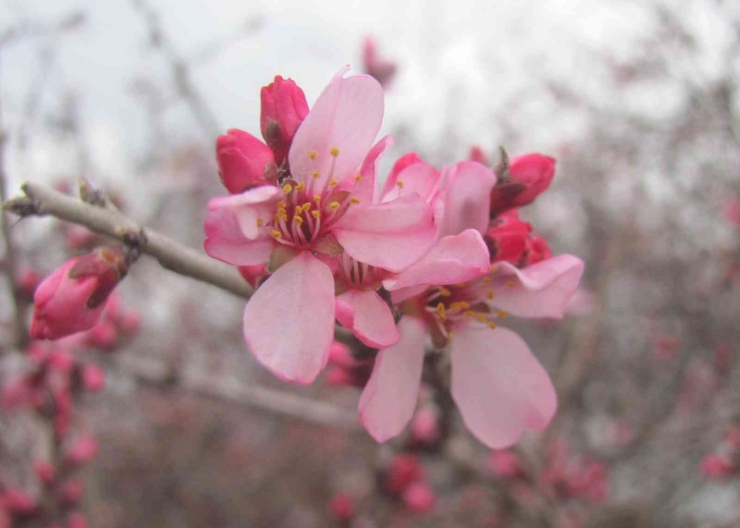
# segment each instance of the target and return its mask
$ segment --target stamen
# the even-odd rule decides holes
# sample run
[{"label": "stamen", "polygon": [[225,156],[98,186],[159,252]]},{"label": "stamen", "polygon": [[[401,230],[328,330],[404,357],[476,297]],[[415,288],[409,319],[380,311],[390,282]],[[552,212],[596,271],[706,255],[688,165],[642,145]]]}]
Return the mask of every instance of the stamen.
[{"label": "stamen", "polygon": [[463,312],[463,316],[466,317],[470,318],[475,316],[475,312],[474,312],[470,310],[467,310]]},{"label": "stamen", "polygon": [[300,192],[301,191],[305,189],[306,185],[304,182],[300,182],[296,185],[295,189]]},{"label": "stamen", "polygon": [[334,201],[330,203],[328,207],[331,211],[335,211],[339,209],[340,205],[340,203],[336,201]]},{"label": "stamen", "polygon": [[455,287],[460,288],[464,288],[466,287],[466,283],[464,282],[463,282],[456,284]]},{"label": "stamen", "polygon": [[314,201],[317,205],[320,204],[321,200],[321,196],[317,194],[313,196],[313,199]]},{"label": "stamen", "polygon": [[492,265],[490,268],[490,273],[495,273],[497,271],[497,267],[496,265]]},{"label": "stamen", "polygon": [[258,217],[256,221],[258,229],[264,225],[264,220],[262,218]]},{"label": "stamen", "polygon": [[363,178],[363,176],[361,174],[357,174],[355,177],[355,180],[358,184]]},{"label": "stamen", "polygon": [[319,210],[313,210],[312,212],[311,210],[311,214],[314,218],[319,219],[321,214]]},{"label": "stamen", "polygon": [[503,318],[507,316],[508,314],[508,312],[504,310],[499,310],[497,313],[497,315],[499,318]]},{"label": "stamen", "polygon": [[335,179],[331,179],[329,182],[329,185],[333,187],[338,185],[339,182]]},{"label": "stamen", "polygon": [[282,234],[281,231],[277,230],[272,230],[270,233],[270,234],[273,238],[278,239],[282,238]]},{"label": "stamen", "polygon": [[483,280],[483,282],[487,284],[492,282],[492,278],[488,276],[484,276],[482,280]]},{"label": "stamen", "polygon": [[359,198],[352,196],[349,200],[350,203],[356,205],[360,203],[360,202]]},{"label": "stamen", "polygon": [[315,178],[315,179],[320,177],[321,175],[322,174],[318,171],[313,171],[312,173],[312,177]]},{"label": "stamen", "polygon": [[293,218],[293,222],[294,222],[300,226],[301,225],[304,223],[304,219],[302,217],[295,215]]},{"label": "stamen", "polygon": [[451,296],[451,291],[444,287],[439,287],[439,291],[440,295],[444,297],[448,297]]},{"label": "stamen", "polygon": [[309,152],[308,155],[311,160],[315,160],[318,155],[317,151],[313,150]]},{"label": "stamen", "polygon": [[331,156],[335,157],[335,158],[337,157],[339,153],[339,149],[337,147],[333,147],[330,151]]},{"label": "stamen", "polygon": [[305,213],[306,212],[311,209],[312,204],[309,202],[307,202],[300,206],[301,211]]},{"label": "stamen", "polygon": [[507,288],[514,288],[515,286],[515,282],[513,281],[509,281],[505,284]]},{"label": "stamen", "polygon": [[439,303],[437,306],[436,310],[437,314],[442,321],[445,321],[447,317],[445,311],[445,307],[443,303]]},{"label": "stamen", "polygon": [[396,185],[401,189],[405,188],[404,187],[404,183],[400,180],[396,182]]},{"label": "stamen", "polygon": [[493,291],[489,291],[488,293],[487,291],[486,298],[489,300],[493,300],[494,298],[494,293]]},{"label": "stamen", "polygon": [[286,194],[290,194],[293,190],[293,186],[291,184],[287,183],[284,185],[283,185],[282,189]]},{"label": "stamen", "polygon": [[487,324],[488,327],[493,330],[496,329],[496,324],[493,322],[489,321]]}]

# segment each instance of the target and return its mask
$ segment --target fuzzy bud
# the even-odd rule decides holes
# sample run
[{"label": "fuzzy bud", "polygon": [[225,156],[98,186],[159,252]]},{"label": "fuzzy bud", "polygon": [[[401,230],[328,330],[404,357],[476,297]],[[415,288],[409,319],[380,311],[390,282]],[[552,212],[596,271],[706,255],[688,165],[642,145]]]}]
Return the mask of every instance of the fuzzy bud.
[{"label": "fuzzy bud", "polygon": [[304,93],[293,80],[276,76],[273,82],[261,89],[261,110],[260,125],[262,135],[267,145],[272,151],[274,155],[274,160],[278,167],[285,161],[294,136],[299,126],[307,116],[309,109]]}]

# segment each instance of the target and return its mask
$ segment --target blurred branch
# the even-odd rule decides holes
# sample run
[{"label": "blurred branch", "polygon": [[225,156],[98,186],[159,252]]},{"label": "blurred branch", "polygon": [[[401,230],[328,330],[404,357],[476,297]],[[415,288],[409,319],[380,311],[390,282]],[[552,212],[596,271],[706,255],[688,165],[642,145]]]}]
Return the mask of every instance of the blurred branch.
[{"label": "blurred branch", "polygon": [[145,357],[131,357],[127,355],[116,356],[112,363],[115,370],[132,376],[141,382],[154,385],[173,386],[198,393],[205,396],[237,404],[256,407],[291,418],[353,431],[363,430],[358,421],[356,413],[324,402],[314,401],[286,392],[255,386],[246,386],[234,376],[212,376],[193,369],[174,371],[165,362]]},{"label": "blurred branch", "polygon": [[[251,297],[253,290],[239,273],[236,268],[206,256],[193,249],[150,229],[143,228],[117,210],[107,207],[97,207],[38,184],[27,182],[22,185],[22,189],[26,196],[8,201],[3,204],[4,209],[22,217],[31,216],[51,216],[86,227],[92,231],[115,238],[125,243],[137,245],[142,252],[155,258],[164,268],[174,272],[218,287],[237,296],[247,299]],[[335,339],[356,348],[357,342],[350,332],[338,326],[335,330]]]}]

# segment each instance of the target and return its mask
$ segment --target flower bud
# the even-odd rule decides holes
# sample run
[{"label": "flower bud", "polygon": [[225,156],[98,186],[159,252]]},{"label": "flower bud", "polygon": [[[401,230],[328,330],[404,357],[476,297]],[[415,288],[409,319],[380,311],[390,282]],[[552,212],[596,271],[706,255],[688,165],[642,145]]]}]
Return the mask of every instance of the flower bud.
[{"label": "flower bud", "polygon": [[426,482],[416,482],[408,487],[404,492],[402,496],[402,501],[407,508],[413,512],[418,513],[426,512],[432,509],[435,503],[435,497],[433,492]]},{"label": "flower bud", "polygon": [[89,528],[89,524],[86,518],[82,513],[78,512],[73,512],[75,513],[70,514],[68,519],[67,528]]},{"label": "flower bud", "polygon": [[391,493],[400,494],[411,485],[419,481],[423,478],[423,470],[420,459],[414,455],[406,454],[399,454],[393,458],[388,469],[386,480],[386,487]]},{"label": "flower bud", "polygon": [[39,285],[34,295],[34,310],[30,333],[32,339],[56,339],[92,328],[97,324],[105,307],[108,296],[127,273],[129,262],[122,247],[105,247],[80,257],[72,258],[59,267]]},{"label": "flower bud", "polygon": [[45,460],[37,460],[34,465],[34,470],[36,474],[39,479],[45,486],[49,486],[53,484],[56,478],[56,471],[53,465],[49,462]]},{"label": "flower bud", "polygon": [[284,79],[280,76],[276,76],[274,82],[261,89],[261,112],[260,123],[262,135],[267,145],[272,151],[274,155],[274,160],[278,167],[281,166],[287,155],[294,136],[299,126],[305,118],[309,110],[305,95],[292,79]]},{"label": "flower bud", "polygon": [[481,147],[477,146],[473,146],[470,150],[468,158],[471,161],[475,161],[483,164],[490,167],[490,163],[485,153]]},{"label": "flower bud", "polygon": [[488,459],[488,465],[492,472],[498,477],[505,479],[509,479],[518,477],[522,475],[522,468],[520,460],[516,453],[508,449],[502,450],[495,450],[490,453]]},{"label": "flower bud", "polygon": [[81,482],[77,480],[68,480],[61,485],[57,492],[58,501],[63,505],[68,506],[73,506],[79,503],[84,493],[84,488]]},{"label": "flower bud", "polygon": [[83,386],[87,391],[94,392],[99,392],[105,387],[105,373],[101,368],[96,365],[89,365],[84,365],[81,372]]},{"label": "flower bud", "polygon": [[236,129],[230,129],[227,134],[218,137],[216,147],[219,175],[223,184],[231,194],[237,194],[254,187],[266,185],[277,178],[277,168],[270,148],[249,133]]},{"label": "flower bud", "polygon": [[349,495],[345,493],[336,493],[331,499],[329,503],[329,509],[333,517],[340,523],[347,523],[353,517],[355,508],[354,503],[354,499]]},{"label": "flower bud", "polygon": [[38,501],[26,492],[16,488],[6,488],[0,498],[0,503],[4,504],[5,508],[9,513],[17,515],[31,515],[38,509]]},{"label": "flower bud", "polygon": [[367,37],[364,41],[363,46],[363,66],[365,72],[376,79],[384,88],[388,86],[395,75],[398,66],[395,62],[382,58],[378,55],[376,42],[371,37]]},{"label": "flower bud", "polygon": [[537,196],[548,188],[554,176],[555,170],[555,158],[534,153],[512,158],[504,174],[498,175],[499,179],[491,194],[491,205],[492,217],[512,208],[525,206],[533,202]]},{"label": "flower bud", "polygon": [[721,479],[734,473],[735,469],[726,457],[717,453],[712,453],[703,458],[700,464],[700,472],[704,477],[712,479]]},{"label": "flower bud", "polygon": [[76,439],[69,447],[65,454],[65,462],[66,462],[74,466],[80,466],[90,461],[97,454],[98,448],[98,443],[94,436],[90,435],[85,435]]},{"label": "flower bud", "polygon": [[516,265],[521,261],[527,249],[528,239],[532,229],[530,224],[519,219],[518,214],[516,210],[511,210],[495,218],[491,226],[484,236],[484,238],[489,250],[491,262],[505,261]]},{"label": "flower bud", "polygon": [[527,247],[524,265],[526,266],[534,264],[550,258],[552,254],[549,244],[544,237],[534,236],[530,236],[527,240]]}]

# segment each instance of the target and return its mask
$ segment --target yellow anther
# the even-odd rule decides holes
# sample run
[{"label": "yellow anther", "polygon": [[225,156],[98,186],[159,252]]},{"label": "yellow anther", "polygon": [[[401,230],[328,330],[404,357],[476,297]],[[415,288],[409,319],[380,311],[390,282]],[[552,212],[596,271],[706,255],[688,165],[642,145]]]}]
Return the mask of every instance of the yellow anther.
[{"label": "yellow anther", "polygon": [[476,317],[477,321],[484,323],[487,321],[486,316],[482,314],[478,314]]},{"label": "yellow anther", "polygon": [[459,288],[464,288],[466,287],[466,283],[464,282],[462,282],[455,285],[455,286]]},{"label": "yellow anther", "polygon": [[489,291],[488,293],[487,291],[486,298],[489,300],[493,300],[494,298],[494,293],[493,291]]},{"label": "yellow anther", "polygon": [[304,182],[300,182],[295,186],[296,191],[300,191],[304,190],[306,186]]},{"label": "yellow anther", "polygon": [[264,224],[264,220],[261,218],[257,218],[256,223],[258,228],[262,227]]},{"label": "yellow anther", "polygon": [[445,321],[446,319],[445,307],[443,303],[439,303],[436,308],[436,310],[437,314],[442,321]]},{"label": "yellow anther", "polygon": [[396,184],[399,188],[403,189],[404,187],[404,183],[400,180],[396,182]]},{"label": "yellow anther", "polygon": [[287,183],[284,186],[283,184],[282,190],[287,194],[291,193],[293,191],[293,187],[291,184]]},{"label": "yellow anther", "polygon": [[303,224],[304,220],[301,216],[297,216],[297,215],[293,217],[293,222],[299,225],[299,226]]},{"label": "yellow anther", "polygon": [[315,218],[317,219],[320,218],[320,211],[316,210],[312,210],[314,211],[311,211],[311,215]]},{"label": "yellow anther", "polygon": [[273,238],[278,239],[282,238],[282,233],[278,230],[272,230],[270,233],[270,234]]},{"label": "yellow anther", "polygon": [[451,291],[446,288],[442,287],[439,287],[439,291],[440,295],[444,297],[448,297],[451,295]]},{"label": "yellow anther", "polygon": [[360,174],[357,174],[355,177],[355,181],[359,183],[363,178],[364,177]]},{"label": "yellow anther", "polygon": [[286,206],[286,202],[282,200],[277,203],[278,209],[284,209]]},{"label": "yellow anther", "polygon": [[318,171],[313,171],[312,173],[312,177],[315,178],[319,178],[321,175],[322,174]]},{"label": "yellow anther", "polygon": [[452,332],[448,332],[448,339],[452,339],[453,338],[455,334]]},{"label": "yellow anther", "polygon": [[306,211],[310,210],[310,209],[312,205],[310,202],[307,202],[300,206],[301,211],[305,213]]},{"label": "yellow anther", "polygon": [[470,304],[468,302],[464,301],[458,301],[450,304],[450,309],[453,310],[455,309],[466,310],[470,308]]},{"label": "yellow anther", "polygon": [[487,284],[492,282],[492,278],[488,276],[484,276],[483,278],[483,282]]},{"label": "yellow anther", "polygon": [[313,199],[316,204],[320,204],[321,200],[321,196],[319,195],[315,195],[314,194]]},{"label": "yellow anther", "polygon": [[463,316],[467,317],[469,318],[474,316],[475,314],[474,312],[470,310],[465,310],[467,311],[463,312]]},{"label": "yellow anther", "polygon": [[360,203],[360,202],[359,198],[353,196],[352,198],[351,196],[349,202],[352,204],[356,205]]},{"label": "yellow anther", "polygon": [[337,147],[333,147],[330,151],[331,156],[336,158],[337,157],[339,153],[339,149]]},{"label": "yellow anther", "polygon": [[339,182],[335,179],[331,179],[329,183],[329,185],[333,187],[338,185]]},{"label": "yellow anther", "polygon": [[515,286],[515,282],[513,281],[509,281],[506,283],[506,287],[509,288],[514,288]]},{"label": "yellow anther", "polygon": [[313,150],[308,153],[308,157],[312,160],[316,159],[316,158],[318,155],[317,151]]},{"label": "yellow anther", "polygon": [[340,203],[336,201],[332,201],[328,206],[330,210],[335,211],[340,207]]},{"label": "yellow anther", "polygon": [[495,273],[497,271],[497,267],[496,265],[492,265],[490,268],[490,273]]},{"label": "yellow anther", "polygon": [[508,314],[508,312],[504,310],[500,310],[497,312],[497,316],[501,318],[503,318],[507,316]]},{"label": "yellow anther", "polygon": [[492,330],[496,328],[496,324],[493,322],[488,322],[487,325]]}]

